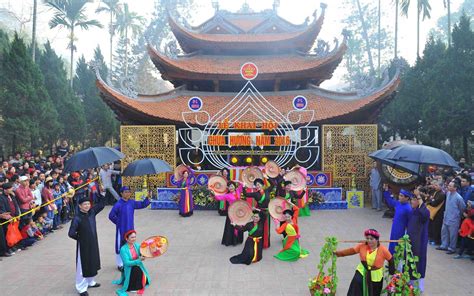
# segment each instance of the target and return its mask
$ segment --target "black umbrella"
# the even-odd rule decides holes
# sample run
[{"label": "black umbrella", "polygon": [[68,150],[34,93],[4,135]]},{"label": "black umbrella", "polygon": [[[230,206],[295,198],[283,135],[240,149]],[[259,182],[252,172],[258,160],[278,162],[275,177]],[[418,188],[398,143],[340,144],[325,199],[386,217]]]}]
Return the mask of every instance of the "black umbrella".
[{"label": "black umbrella", "polygon": [[113,148],[107,147],[92,147],[74,154],[71,158],[66,161],[64,171],[67,172],[83,170],[92,168],[96,168],[108,163],[112,163],[125,157],[125,155],[119,151]]},{"label": "black umbrella", "polygon": [[382,163],[393,167],[413,174],[418,175],[420,174],[420,164],[411,162],[401,161],[389,159],[386,156],[392,152],[392,150],[386,149],[380,149],[368,155],[373,159],[379,161]]},{"label": "black umbrella", "polygon": [[387,159],[391,159],[391,160],[408,162],[420,164],[441,166],[452,167],[456,168],[459,167],[455,160],[446,152],[440,149],[424,145],[404,145],[394,149],[384,157]]},{"label": "black umbrella", "polygon": [[160,159],[152,158],[147,158],[145,159],[138,160],[129,164],[123,172],[122,175],[125,176],[139,176],[157,174],[165,172],[171,172],[172,170],[171,166],[166,162]]}]

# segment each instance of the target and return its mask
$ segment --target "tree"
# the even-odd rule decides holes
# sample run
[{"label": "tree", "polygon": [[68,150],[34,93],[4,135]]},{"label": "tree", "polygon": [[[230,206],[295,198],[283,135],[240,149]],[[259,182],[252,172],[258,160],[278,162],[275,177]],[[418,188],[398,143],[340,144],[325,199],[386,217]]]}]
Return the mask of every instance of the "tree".
[{"label": "tree", "polygon": [[464,14],[453,29],[452,40],[452,46],[448,47],[441,39],[435,39],[432,35],[428,40],[423,53],[423,57],[418,59],[415,65],[402,76],[402,83],[397,95],[382,112],[379,120],[385,139],[390,136],[413,139],[435,147],[446,148],[456,157],[464,156],[469,162],[473,153],[469,147],[474,121],[472,114],[472,105],[474,101],[474,76],[470,73],[474,73],[474,33],[470,26],[470,19]]},{"label": "tree", "polygon": [[[112,82],[119,83],[123,78],[127,78],[129,73],[135,73],[137,70],[136,60],[136,56],[132,54],[131,49],[127,44],[128,43],[124,36],[121,36],[116,47],[114,58],[114,69],[111,74]],[[126,74],[126,68],[129,71]]]},{"label": "tree", "polygon": [[394,59],[397,59],[398,53],[398,22],[399,10],[399,6],[400,0],[393,0],[393,1],[395,4],[395,26],[394,30],[395,34],[394,41]]},{"label": "tree", "polygon": [[444,0],[444,4],[447,9],[447,16],[448,22],[447,27],[448,43],[448,47],[452,46],[451,45],[451,15],[450,0]]},{"label": "tree", "polygon": [[74,61],[73,56],[76,49],[75,42],[76,41],[75,30],[77,27],[84,30],[87,30],[91,27],[97,27],[102,28],[102,26],[96,19],[89,20],[85,13],[85,5],[91,0],[47,0],[46,4],[54,10],[54,16],[49,22],[50,28],[63,27],[69,30],[69,43],[68,47],[70,50],[70,78],[71,88],[73,85],[73,65]]},{"label": "tree", "polygon": [[[99,92],[96,86],[96,76],[95,72],[87,63],[83,55],[79,60],[76,67],[76,73],[74,87],[77,94],[82,100],[84,108],[87,125],[87,135],[83,143],[94,146],[103,145],[109,140],[117,138],[119,126],[118,122],[115,118],[113,113],[106,105],[99,96]],[[101,77],[108,77],[107,69],[99,47],[96,47],[94,60],[91,62],[99,66]]]},{"label": "tree", "polygon": [[37,0],[33,0],[33,13],[32,11],[33,16],[32,33],[32,41],[31,45],[32,57],[33,62],[35,62],[36,50],[36,31],[37,13]]},{"label": "tree", "polygon": [[[344,76],[344,80],[351,84],[352,88],[361,88],[360,77],[375,76],[370,73],[375,73],[371,69],[368,57],[368,52],[377,49],[376,56],[380,56],[380,68],[392,57],[391,49],[393,45],[392,38],[385,28],[381,27],[379,32],[378,24],[379,22],[379,11],[376,6],[361,2],[362,9],[366,26],[369,47],[368,49],[366,40],[363,36],[363,27],[360,18],[359,10],[352,0],[346,2],[350,10],[348,15],[343,21],[346,27],[351,29],[351,34],[347,41],[348,49],[346,55],[346,61],[345,65],[348,73]],[[383,11],[380,11],[380,18],[383,18],[384,14]],[[378,50],[380,46],[380,55]]]},{"label": "tree", "polygon": [[106,6],[100,6],[100,7],[96,9],[96,13],[105,12],[109,13],[110,18],[109,25],[110,44],[109,63],[109,72],[113,71],[113,38],[115,34],[116,25],[115,23],[116,17],[119,13],[120,11],[120,7],[119,0],[103,0],[102,3]]},{"label": "tree", "polygon": [[128,48],[130,43],[129,36],[129,31],[134,37],[141,33],[142,29],[141,28],[146,20],[143,17],[134,12],[129,11],[128,4],[124,4],[123,10],[120,11],[117,17],[117,29],[125,41],[125,76],[128,76]]},{"label": "tree", "polygon": [[83,140],[86,134],[86,125],[84,111],[82,104],[78,97],[74,95],[67,80],[67,74],[62,60],[55,52],[48,41],[45,45],[45,49],[39,58],[38,64],[44,77],[45,83],[45,87],[57,111],[59,121],[64,130],[60,136],[66,138],[76,143],[78,143]]},{"label": "tree", "polygon": [[[466,0],[460,5],[458,10],[454,12],[450,11],[447,15],[441,16],[437,21],[437,27],[430,30],[430,34],[434,35],[435,39],[447,40],[447,41],[451,40],[452,28],[451,24],[459,22],[461,16],[464,12],[467,15],[474,15],[474,1],[470,0]],[[471,29],[474,29],[473,23],[471,23]],[[448,8],[451,10],[451,7]]]},{"label": "tree", "polygon": [[370,75],[373,76],[375,75],[374,65],[371,50],[371,45],[369,40],[368,31],[368,26],[365,20],[363,11],[360,2],[360,0],[355,0],[355,1],[357,5],[358,15],[361,23],[362,29],[362,35],[365,42],[366,49],[370,70]]},{"label": "tree", "polygon": [[0,105],[6,107],[2,114],[3,121],[2,130],[2,137],[6,138],[11,143],[11,151],[15,151],[20,147],[24,149],[35,149],[45,144],[49,144],[53,142],[61,131],[57,113],[44,86],[43,77],[38,67],[32,60],[31,54],[28,51],[23,40],[21,40],[16,33],[9,49],[5,54],[2,62],[0,76]]},{"label": "tree", "polygon": [[[425,20],[425,18],[430,18],[431,16],[430,15],[431,7],[429,3],[429,0],[416,0],[417,2],[417,58],[421,57],[420,56],[419,53],[420,45],[419,47],[420,41],[420,17],[423,12],[423,20]],[[408,17],[408,10],[410,6],[411,0],[401,0],[401,4],[402,14]]]}]

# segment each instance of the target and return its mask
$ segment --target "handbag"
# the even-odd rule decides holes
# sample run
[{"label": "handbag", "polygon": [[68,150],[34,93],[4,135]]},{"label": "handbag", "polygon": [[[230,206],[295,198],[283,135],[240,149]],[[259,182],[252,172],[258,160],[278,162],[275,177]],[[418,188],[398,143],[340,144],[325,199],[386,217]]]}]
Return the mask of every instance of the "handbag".
[{"label": "handbag", "polygon": [[435,207],[430,205],[428,205],[425,207],[429,210],[430,214],[430,220],[434,220],[435,217],[437,213],[444,204],[445,201],[442,201],[439,205]]},{"label": "handbag", "polygon": [[22,240],[22,236],[20,231],[19,228],[19,221],[14,221],[9,224],[7,228],[6,239],[8,246],[11,247],[15,246],[16,244]]}]

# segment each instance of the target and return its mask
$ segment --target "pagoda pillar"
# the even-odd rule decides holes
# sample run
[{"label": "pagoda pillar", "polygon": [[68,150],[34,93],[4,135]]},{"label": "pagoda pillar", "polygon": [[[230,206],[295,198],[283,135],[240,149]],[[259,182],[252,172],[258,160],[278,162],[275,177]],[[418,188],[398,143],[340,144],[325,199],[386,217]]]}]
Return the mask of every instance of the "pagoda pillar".
[{"label": "pagoda pillar", "polygon": [[214,87],[214,91],[217,92],[219,92],[219,80],[213,80]]}]

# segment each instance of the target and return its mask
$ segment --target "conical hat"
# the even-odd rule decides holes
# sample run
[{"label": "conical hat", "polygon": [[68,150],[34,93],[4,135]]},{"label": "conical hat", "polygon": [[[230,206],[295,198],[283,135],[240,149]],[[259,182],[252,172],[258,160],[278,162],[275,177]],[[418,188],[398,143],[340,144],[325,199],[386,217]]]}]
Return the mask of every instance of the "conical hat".
[{"label": "conical hat", "polygon": [[273,178],[277,177],[279,174],[281,169],[275,161],[269,160],[265,165],[265,172],[268,177]]},{"label": "conical hat", "polygon": [[306,188],[306,176],[298,170],[297,169],[293,169],[285,174],[284,176],[284,180],[289,181],[292,183],[290,187],[291,190],[298,191],[302,190]]},{"label": "conical hat", "polygon": [[274,197],[276,198],[271,199],[268,206],[268,210],[270,215],[274,218],[279,220],[280,221],[284,221],[285,219],[283,213],[286,209],[290,209],[290,205],[288,204],[284,198],[278,197]]},{"label": "conical hat", "polygon": [[250,188],[254,187],[254,183],[253,183],[255,179],[264,179],[263,174],[259,168],[254,166],[253,166],[245,168],[241,173],[240,176],[241,181],[243,182],[245,186]]},{"label": "conical hat", "polygon": [[188,171],[189,174],[189,168],[183,164],[181,164],[177,166],[174,171],[174,175],[175,181],[181,180],[183,177],[184,172],[187,171]]},{"label": "conical hat", "polygon": [[227,191],[227,182],[225,178],[221,176],[217,175],[216,175],[209,177],[208,185],[208,189],[212,191],[217,195],[226,193]]},{"label": "conical hat", "polygon": [[165,253],[167,251],[168,247],[168,240],[166,237],[162,236],[152,236],[143,241],[140,246],[140,252],[142,256],[149,258],[153,258],[158,257]]},{"label": "conical hat", "polygon": [[246,224],[251,221],[251,218],[253,213],[251,208],[247,202],[242,200],[237,200],[229,206],[228,211],[228,215],[231,222],[241,226]]}]

